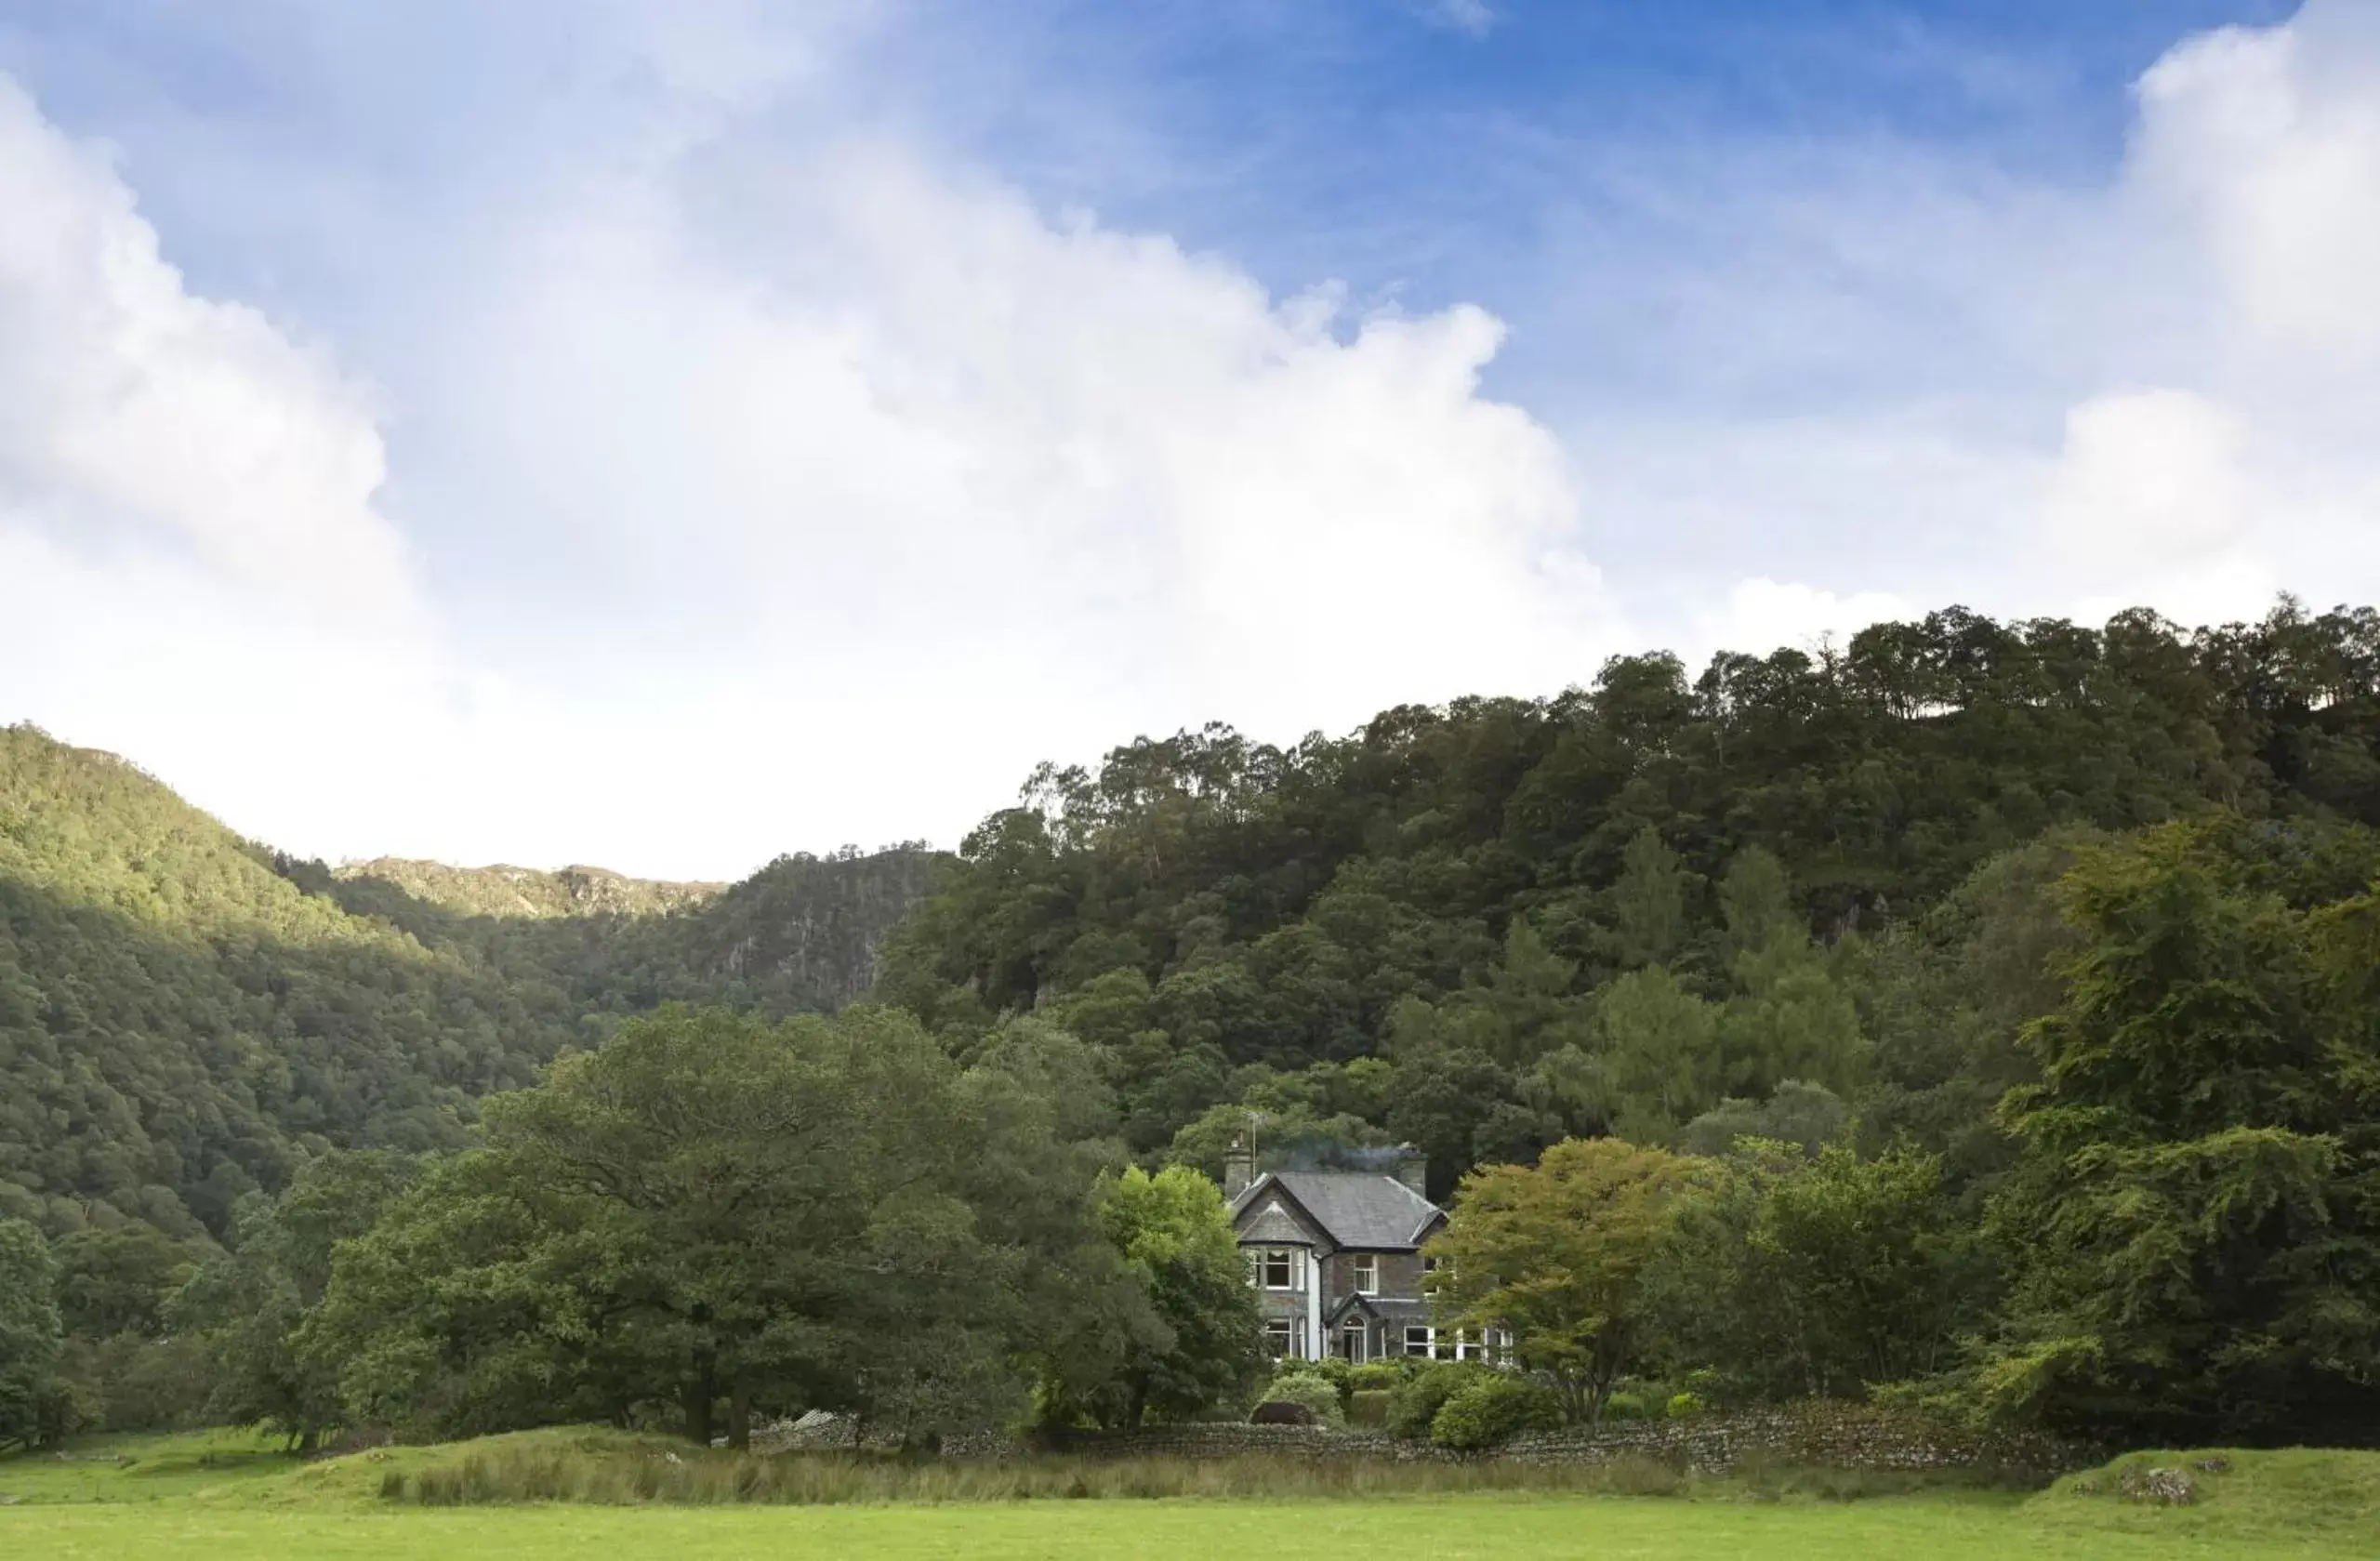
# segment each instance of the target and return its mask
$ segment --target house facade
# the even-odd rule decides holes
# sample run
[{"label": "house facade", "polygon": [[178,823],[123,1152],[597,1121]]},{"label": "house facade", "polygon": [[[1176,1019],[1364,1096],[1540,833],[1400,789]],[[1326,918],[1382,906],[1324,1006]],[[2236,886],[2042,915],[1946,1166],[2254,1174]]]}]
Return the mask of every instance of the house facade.
[{"label": "house facade", "polygon": [[1501,1351],[1502,1339],[1441,1335],[1431,1320],[1422,1281],[1430,1264],[1420,1250],[1446,1224],[1446,1213],[1424,1196],[1423,1159],[1409,1148],[1386,1171],[1255,1171],[1254,1156],[1243,1141],[1227,1158],[1224,1190],[1251,1286],[1259,1296],[1268,1347],[1275,1356],[1318,1359],[1333,1356],[1358,1363],[1407,1356],[1477,1359]]}]

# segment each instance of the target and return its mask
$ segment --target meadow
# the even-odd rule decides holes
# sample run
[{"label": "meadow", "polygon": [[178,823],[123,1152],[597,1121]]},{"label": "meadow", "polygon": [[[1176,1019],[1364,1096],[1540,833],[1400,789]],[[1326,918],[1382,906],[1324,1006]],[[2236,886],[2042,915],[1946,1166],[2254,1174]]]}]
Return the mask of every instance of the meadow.
[{"label": "meadow", "polygon": [[[443,1448],[382,1449],[302,1462],[240,1433],[116,1439],[1,1462],[0,1554],[118,1561],[286,1555],[335,1557],[580,1556],[604,1549],[676,1557],[1174,1557],[1292,1543],[1491,1561],[1506,1557],[1687,1558],[1967,1558],[2286,1557],[2369,1557],[2380,1545],[2380,1454],[2226,1452],[2220,1472],[2198,1472],[2199,1501],[2187,1508],[2139,1507],[2118,1495],[2120,1470],[2100,1471],[2036,1493],[1919,1488],[1865,1476],[1771,1470],[1727,1481],[1694,1481],[1645,1470],[1502,1472],[1287,1466],[1076,1464],[862,1466],[805,1457],[744,1460],[599,1433],[545,1432]],[[2191,1466],[2213,1454],[2133,1454],[2139,1466]],[[513,1488],[540,1481],[572,1499],[523,1499]],[[622,1468],[668,1472],[621,1485]]]}]

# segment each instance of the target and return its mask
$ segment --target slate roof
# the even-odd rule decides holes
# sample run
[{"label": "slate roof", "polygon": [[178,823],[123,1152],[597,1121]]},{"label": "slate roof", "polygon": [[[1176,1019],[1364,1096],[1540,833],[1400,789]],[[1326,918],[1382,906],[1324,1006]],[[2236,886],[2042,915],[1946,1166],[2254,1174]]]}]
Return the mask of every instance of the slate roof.
[{"label": "slate roof", "polygon": [[1279,1245],[1312,1245],[1306,1231],[1295,1223],[1294,1217],[1282,1208],[1268,1207],[1254,1216],[1240,1231],[1240,1238],[1244,1243]]},{"label": "slate roof", "polygon": [[1277,1186],[1317,1221],[1332,1243],[1346,1249],[1409,1250],[1418,1246],[1441,1213],[1438,1208],[1394,1176],[1382,1173],[1331,1171],[1267,1172],[1250,1186],[1234,1205],[1235,1217],[1270,1189]]},{"label": "slate roof", "polygon": [[1387,1323],[1427,1325],[1431,1320],[1429,1305],[1426,1301],[1409,1298],[1369,1297],[1351,1294],[1343,1299],[1329,1314],[1326,1320],[1328,1325],[1334,1328],[1342,1326],[1350,1314],[1364,1313]]}]

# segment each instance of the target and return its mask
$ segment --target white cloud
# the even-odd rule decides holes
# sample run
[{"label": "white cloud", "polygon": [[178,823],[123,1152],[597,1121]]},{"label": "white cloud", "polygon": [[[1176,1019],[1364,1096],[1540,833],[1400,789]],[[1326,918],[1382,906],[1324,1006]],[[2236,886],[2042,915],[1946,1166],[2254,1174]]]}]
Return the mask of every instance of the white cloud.
[{"label": "white cloud", "polygon": [[11,81],[0,83],[0,720],[36,718],[70,737],[115,746],[258,835],[341,840],[347,804],[395,805],[445,756],[413,742],[426,722],[443,721],[451,695],[429,610],[401,536],[374,504],[386,462],[369,396],[319,351],[297,343],[254,310],[194,295],[160,255],[158,239],[102,150],[63,138]]},{"label": "white cloud", "polygon": [[2167,390],[2101,396],[2073,408],[2067,417],[2065,443],[2044,498],[2043,518],[2054,550],[2082,584],[2137,577],[2145,565],[2160,568],[2198,559],[2232,542],[2252,523],[2257,493],[2241,465],[2245,430],[2234,414],[2194,392]]},{"label": "white cloud", "polygon": [[90,547],[109,536],[165,535],[234,577],[336,602],[340,612],[402,613],[413,605],[407,565],[398,535],[372,507],[384,472],[383,450],[364,396],[321,355],[294,343],[252,310],[192,296],[159,254],[157,237],[99,151],[73,144],[46,124],[19,86],[0,76],[0,515],[20,527],[37,523]]},{"label": "white cloud", "polygon": [[[1712,581],[1717,559],[1751,580],[1800,580],[1823,592],[2086,618],[2141,602],[2189,622],[2258,615],[2283,588],[2326,602],[2380,594],[2380,7],[2372,0],[2313,0],[2288,24],[2183,38],[2140,79],[2125,156],[2103,186],[2021,181],[1999,167],[1903,148],[1723,145],[1644,161],[1645,206],[1698,242],[1589,291],[1588,327],[1678,365],[1653,405],[1590,402],[1563,419],[1590,501],[1587,526],[1623,601],[1666,593],[1703,632],[1749,647],[1770,634],[1755,613],[1736,630],[1715,628],[1741,598]],[[1629,317],[1665,322],[1642,338],[1626,334]]]},{"label": "white cloud", "polygon": [[[2038,513],[2062,582],[2099,605],[2133,595],[2184,617],[2252,615],[2284,586],[2321,598],[2380,592],[2380,448],[2370,434],[2380,422],[2380,7],[2347,0],[2314,0],[2291,24],[2262,30],[2228,29],[2180,44],[2141,79],[2139,121],[2114,212],[2128,226],[2127,276],[2166,275],[2198,302],[2188,351],[2162,353],[2175,377],[2157,386],[2104,390],[2072,406]],[[2117,342],[2146,361],[2149,345]]]},{"label": "white cloud", "polygon": [[521,40],[472,88],[535,128],[491,132],[465,185],[407,194],[295,163],[374,219],[361,326],[329,351],[176,274],[114,166],[0,86],[0,695],[68,736],[122,748],[248,830],[309,852],[597,860],[637,872],[729,875],[785,848],[959,833],[1042,758],[1089,759],[1112,741],[1220,717],[1280,740],[1406,700],[1559,688],[1616,650],[1797,647],[1954,601],[1991,613],[2097,612],[2144,600],[2185,618],[2254,612],[2281,585],[2320,598],[2380,594],[2380,42],[2370,0],[2316,0],[2290,25],[2184,41],[2141,82],[2131,152],[2106,188],[2050,188],[1900,151],[1768,152],[1710,176],[1645,158],[1629,172],[1679,253],[1590,232],[1616,271],[1545,267],[1576,305],[1554,353],[1584,383],[1626,355],[1629,389],[1566,405],[1561,433],[1480,389],[1505,329],[1478,307],[1371,313],[1328,286],[1281,297],[1233,260],[1034,201],[864,112],[840,33],[787,33],[751,7],[607,11],[600,34],[558,66]]},{"label": "white cloud", "polygon": [[499,510],[552,517],[551,545],[577,549],[583,568],[653,597],[707,603],[751,655],[784,667],[821,655],[872,669],[891,698],[1031,699],[1045,742],[1081,751],[1123,733],[1227,715],[1268,736],[1358,721],[1383,703],[1491,686],[1534,688],[1579,675],[1601,604],[1593,570],[1568,552],[1578,505],[1559,446],[1527,415],[1476,393],[1501,328],[1478,310],[1350,318],[1329,290],[1277,301],[1229,263],[1076,216],[1052,223],[1009,189],[941,173],[907,152],[878,146],[714,168],[739,217],[732,242],[706,230],[681,183],[632,182],[543,236],[485,302],[443,409]]},{"label": "white cloud", "polygon": [[[120,507],[203,540],[198,555],[13,529],[10,571],[50,606],[17,621],[23,644],[54,643],[99,603],[139,615],[128,633],[33,685],[31,715],[132,754],[251,830],[311,852],[606,859],[634,871],[739,873],[779,848],[959,832],[1043,758],[1084,759],[1133,734],[1227,717],[1267,738],[1355,723],[1386,704],[1487,689],[1536,692],[1591,673],[1604,608],[1594,569],[1574,552],[1577,500],[1561,450],[1541,425],[1477,391],[1502,329],[1480,310],[1351,315],[1331,288],[1277,300],[1231,263],[1077,215],[1048,219],[1014,192],[890,144],[826,144],[793,159],[697,138],[674,120],[663,136],[522,203],[512,220],[475,237],[469,289],[432,296],[397,405],[415,460],[399,472],[395,514],[438,544],[444,639],[398,647],[259,609],[258,582],[340,600],[371,585],[403,592],[402,549],[371,506],[381,445],[359,397],[252,313],[152,286],[180,330],[175,382],[240,392],[180,398],[78,466],[53,428],[30,426],[20,443],[63,505],[116,497],[105,471],[150,460],[134,435],[194,431],[170,485],[135,491]],[[114,175],[31,120],[33,150],[75,170],[71,193],[128,224],[149,266],[170,280]],[[112,335],[8,365],[32,400],[105,360]],[[302,757],[255,747],[244,725],[258,704],[305,712]],[[55,311],[64,280],[20,286],[26,313]],[[26,160],[23,136],[0,143],[0,162]]]},{"label": "white cloud", "polygon": [[2256,346],[2315,360],[2380,364],[2380,10],[2364,0],[2316,0],[2291,24],[2264,30],[2228,29],[2183,44],[2145,74],[2140,85],[2141,125],[2131,174],[2151,199],[2176,210],[2206,248],[2223,285],[2228,327]]}]

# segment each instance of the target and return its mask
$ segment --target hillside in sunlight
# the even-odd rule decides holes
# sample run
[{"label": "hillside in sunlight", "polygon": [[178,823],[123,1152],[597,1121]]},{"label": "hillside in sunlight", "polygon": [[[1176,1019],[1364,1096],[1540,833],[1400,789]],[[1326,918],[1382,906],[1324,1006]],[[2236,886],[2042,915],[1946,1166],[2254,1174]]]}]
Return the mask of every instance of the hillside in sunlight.
[{"label": "hillside in sunlight", "polygon": [[636,880],[595,866],[575,865],[549,871],[502,865],[463,868],[438,862],[399,858],[378,858],[337,866],[333,876],[344,881],[377,880],[416,899],[465,916],[514,917],[658,914],[695,906],[717,896],[727,886],[718,883]]},{"label": "hillside in sunlight", "polygon": [[468,1143],[479,1095],[529,1084],[560,1049],[599,1038],[610,1016],[675,999],[734,1001],[781,1012],[838,1005],[869,985],[876,948],[932,870],[923,852],[782,860],[734,889],[641,882],[583,867],[544,874],[379,862],[336,873],[242,839],[129,762],[20,726],[0,730],[0,1213],[30,1217],[56,1233],[127,1215],[179,1235],[220,1234],[243,1195],[279,1187],[303,1155],[328,1144],[432,1149]]}]

